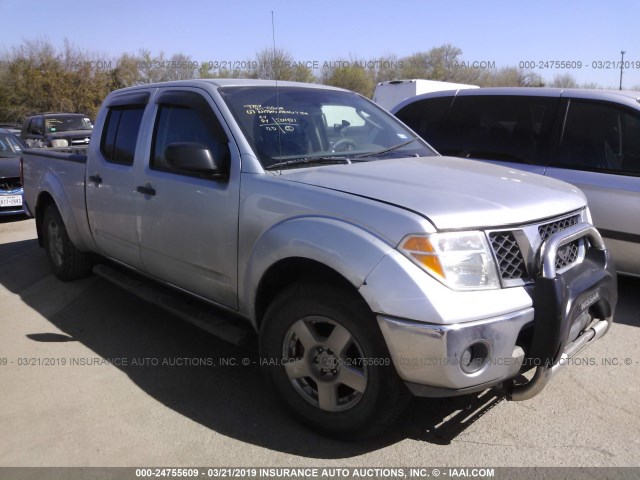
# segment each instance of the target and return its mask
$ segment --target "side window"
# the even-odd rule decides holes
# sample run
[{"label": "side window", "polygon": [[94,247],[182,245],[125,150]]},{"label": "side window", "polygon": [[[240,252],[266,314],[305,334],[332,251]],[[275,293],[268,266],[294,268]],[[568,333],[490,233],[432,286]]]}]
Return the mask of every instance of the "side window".
[{"label": "side window", "polygon": [[24,135],[30,133],[31,129],[31,124],[32,126],[33,119],[26,119],[25,122],[22,127],[21,134],[22,135]]},{"label": "side window", "polygon": [[101,141],[101,151],[105,158],[108,162],[126,165],[133,165],[135,150],[144,110],[144,106],[135,106],[131,107],[123,106],[109,108]]},{"label": "side window", "polygon": [[154,132],[150,163],[152,169],[161,170],[193,176],[192,172],[184,171],[171,165],[166,158],[165,153],[168,146],[175,143],[189,143],[201,145],[209,149],[216,159],[228,154],[226,135],[217,119],[207,104],[202,99],[203,105],[197,105],[198,100],[194,101],[194,96],[188,96],[188,105],[159,103]]},{"label": "side window", "polygon": [[570,100],[559,150],[557,164],[565,167],[616,173],[629,173],[636,174],[640,173],[640,118],[638,113],[629,111],[623,108],[599,102],[592,102],[576,100]]},{"label": "side window", "polygon": [[623,173],[640,174],[640,116],[637,111],[635,114],[625,113],[623,118],[624,124],[622,142],[622,150],[623,152],[622,165]]},{"label": "side window", "polygon": [[29,133],[39,135],[44,133],[44,126],[43,117],[39,117],[32,118],[29,128]]},{"label": "side window", "polygon": [[437,150],[441,152],[442,147],[448,143],[444,140],[448,136],[446,121],[454,96],[442,97],[430,98],[414,102],[399,110],[395,115]]},{"label": "side window", "polygon": [[441,153],[450,155],[543,165],[547,163],[550,150],[551,132],[558,101],[556,98],[533,96],[469,96],[456,97],[448,121],[448,132]]}]

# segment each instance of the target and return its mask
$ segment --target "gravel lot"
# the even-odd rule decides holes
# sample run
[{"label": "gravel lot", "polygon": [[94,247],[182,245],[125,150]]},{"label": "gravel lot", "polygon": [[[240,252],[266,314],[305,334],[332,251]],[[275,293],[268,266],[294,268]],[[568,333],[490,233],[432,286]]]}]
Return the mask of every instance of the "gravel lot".
[{"label": "gravel lot", "polygon": [[50,272],[43,251],[38,247],[33,219],[0,220],[0,466],[493,466],[638,466],[640,457],[640,360],[639,279],[620,278],[620,302],[612,331],[555,378],[543,393],[529,402],[508,402],[495,392],[446,400],[416,399],[394,429],[381,438],[364,443],[345,443],[320,437],[292,420],[263,380],[255,353],[234,347],[183,322],[169,314],[96,277],[72,283],[60,282]]}]

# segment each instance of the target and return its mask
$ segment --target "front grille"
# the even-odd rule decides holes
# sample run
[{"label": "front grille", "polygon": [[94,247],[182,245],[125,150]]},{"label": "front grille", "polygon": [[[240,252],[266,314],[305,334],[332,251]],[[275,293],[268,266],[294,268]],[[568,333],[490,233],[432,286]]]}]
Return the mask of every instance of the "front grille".
[{"label": "front grille", "polygon": [[574,241],[560,248],[557,253],[556,261],[555,265],[556,269],[560,269],[569,265],[573,263],[577,260],[579,253],[579,245],[578,241]]},{"label": "front grille", "polygon": [[10,192],[15,191],[20,189],[22,185],[19,177],[12,177],[8,178],[0,178],[0,190]]},{"label": "front grille", "polygon": [[575,216],[566,218],[545,224],[538,227],[538,230],[541,240],[544,241],[552,235],[559,231],[563,230],[578,223],[579,223],[579,216],[577,215]]},{"label": "front grille", "polygon": [[[537,262],[538,258],[532,248],[538,249],[540,245],[552,235],[571,226],[578,224],[581,216],[575,215],[539,225],[526,226],[516,230],[508,231],[499,231],[489,232],[489,239],[499,268],[501,280],[510,282],[507,285],[522,284],[517,281],[528,283],[532,281],[538,269]],[[560,248],[557,253],[556,260],[556,269],[561,269],[570,265],[577,261],[579,257],[581,240],[577,240]],[[526,242],[531,244],[521,246],[518,242]],[[536,229],[539,236],[539,241],[535,239]],[[528,252],[526,260],[523,251]]]},{"label": "front grille", "polygon": [[526,266],[516,239],[512,232],[494,232],[489,235],[492,247],[496,256],[502,279],[507,280],[520,279],[524,277],[526,273]]},{"label": "front grille", "polygon": [[[561,269],[571,264],[577,260],[579,253],[579,239],[562,247],[558,250],[555,265],[555,269]],[[549,223],[538,227],[538,230],[541,240],[544,241],[552,235],[557,232],[579,223],[579,215],[566,218]]]}]

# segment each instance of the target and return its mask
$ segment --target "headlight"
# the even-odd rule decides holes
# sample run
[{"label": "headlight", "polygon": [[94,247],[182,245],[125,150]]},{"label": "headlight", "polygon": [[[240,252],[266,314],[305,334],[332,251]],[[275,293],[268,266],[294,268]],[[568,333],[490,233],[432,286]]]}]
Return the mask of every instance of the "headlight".
[{"label": "headlight", "polygon": [[500,288],[500,284],[494,259],[484,233],[479,231],[465,232],[439,233],[424,235],[412,235],[407,237],[400,243],[399,250],[428,273],[449,287],[456,290],[471,290]]},{"label": "headlight", "polygon": [[50,142],[52,147],[67,147],[69,144],[67,140],[65,139],[55,139]]}]

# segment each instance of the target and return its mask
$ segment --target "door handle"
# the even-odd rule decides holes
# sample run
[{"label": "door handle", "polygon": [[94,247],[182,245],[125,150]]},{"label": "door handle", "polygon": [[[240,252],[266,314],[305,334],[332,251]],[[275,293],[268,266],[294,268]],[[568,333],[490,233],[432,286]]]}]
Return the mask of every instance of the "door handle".
[{"label": "door handle", "polygon": [[102,183],[102,179],[100,175],[98,174],[94,175],[92,175],[88,177],[90,182],[95,183],[93,184],[99,185]]},{"label": "door handle", "polygon": [[156,194],[156,190],[149,185],[144,186],[138,186],[136,189],[137,192],[142,194],[145,195],[153,196]]}]

